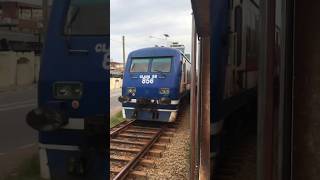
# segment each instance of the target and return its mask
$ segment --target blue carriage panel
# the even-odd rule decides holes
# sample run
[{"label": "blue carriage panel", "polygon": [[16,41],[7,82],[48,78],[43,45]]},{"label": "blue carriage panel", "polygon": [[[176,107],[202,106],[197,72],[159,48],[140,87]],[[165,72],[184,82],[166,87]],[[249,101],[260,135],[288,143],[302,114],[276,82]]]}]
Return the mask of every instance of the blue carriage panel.
[{"label": "blue carriage panel", "polygon": [[[107,115],[108,111],[108,78],[109,74],[106,69],[103,68],[103,64],[108,58],[109,41],[106,40],[109,38],[107,34],[94,34],[90,35],[80,34],[69,34],[63,30],[68,22],[67,16],[69,12],[69,2],[73,3],[77,1],[60,1],[62,0],[54,2],[53,9],[48,29],[46,42],[43,53],[39,81],[39,106],[44,106],[51,101],[63,101],[67,110],[72,117],[80,117],[96,115]],[[78,99],[80,104],[79,109],[75,110],[71,107],[71,100],[64,100],[58,99],[53,95],[54,85],[58,82],[77,82],[82,84],[82,96]],[[106,12],[102,12],[103,6],[99,10],[98,16],[107,16]],[[97,3],[107,4],[107,0],[98,0]],[[106,22],[100,24],[107,24],[107,18],[102,18],[106,20]],[[82,1],[84,0],[78,2],[88,3],[88,1]],[[85,18],[81,17],[84,22]]]},{"label": "blue carriage panel", "polygon": [[[51,9],[51,13],[46,40],[43,52],[38,85],[38,108],[28,113],[27,118],[28,124],[35,129],[39,130],[40,156],[41,168],[46,179],[105,179],[106,174],[104,169],[108,164],[105,157],[106,144],[108,143],[105,132],[108,125],[107,120],[109,109],[109,73],[107,68],[109,57],[109,0],[54,0]],[[75,161],[69,162],[70,157]],[[68,171],[72,168],[72,172]]]}]

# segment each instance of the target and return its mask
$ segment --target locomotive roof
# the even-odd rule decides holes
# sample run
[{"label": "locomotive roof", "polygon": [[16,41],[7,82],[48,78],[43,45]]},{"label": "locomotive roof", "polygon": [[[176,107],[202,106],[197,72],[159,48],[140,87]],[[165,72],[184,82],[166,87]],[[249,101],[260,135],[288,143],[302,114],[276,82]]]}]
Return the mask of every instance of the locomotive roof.
[{"label": "locomotive roof", "polygon": [[183,54],[178,50],[173,48],[163,47],[149,47],[151,48],[146,48],[140,49],[133,51],[129,54],[129,57],[145,57],[162,56],[175,56],[179,54]]}]

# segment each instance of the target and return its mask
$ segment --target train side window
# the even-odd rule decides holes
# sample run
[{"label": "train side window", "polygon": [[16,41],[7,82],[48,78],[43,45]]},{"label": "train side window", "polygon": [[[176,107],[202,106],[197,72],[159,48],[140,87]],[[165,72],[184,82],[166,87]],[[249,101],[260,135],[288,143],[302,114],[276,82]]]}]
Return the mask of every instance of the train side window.
[{"label": "train side window", "polygon": [[235,21],[234,23],[235,31],[237,35],[236,42],[236,47],[237,49],[235,51],[236,63],[238,67],[241,63],[242,51],[242,8],[239,6],[238,5],[235,9],[234,17]]}]

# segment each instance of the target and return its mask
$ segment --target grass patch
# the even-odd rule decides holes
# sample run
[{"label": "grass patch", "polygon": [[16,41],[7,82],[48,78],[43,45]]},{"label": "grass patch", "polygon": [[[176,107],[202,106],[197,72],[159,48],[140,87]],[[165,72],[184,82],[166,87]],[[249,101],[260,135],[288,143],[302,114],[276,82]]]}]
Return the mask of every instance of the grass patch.
[{"label": "grass patch", "polygon": [[18,167],[16,171],[15,171],[6,177],[5,176],[4,180],[42,180],[40,176],[40,167],[38,154],[35,154],[30,158],[26,160]]},{"label": "grass patch", "polygon": [[110,118],[110,128],[111,128],[124,121],[123,117],[122,116],[122,111],[119,111],[119,112],[114,115],[114,116]]}]

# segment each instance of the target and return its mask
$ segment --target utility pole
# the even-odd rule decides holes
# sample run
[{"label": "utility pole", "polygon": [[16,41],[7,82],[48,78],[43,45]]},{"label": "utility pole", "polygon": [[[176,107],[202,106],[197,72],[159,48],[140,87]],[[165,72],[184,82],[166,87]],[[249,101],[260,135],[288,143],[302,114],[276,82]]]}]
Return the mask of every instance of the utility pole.
[{"label": "utility pole", "polygon": [[125,36],[122,36],[122,42],[123,56],[123,66],[125,69],[125,57],[126,59],[125,50]]},{"label": "utility pole", "polygon": [[167,34],[163,34],[165,38],[167,48],[168,46],[169,48],[168,39],[167,41],[168,37],[171,37]]}]

